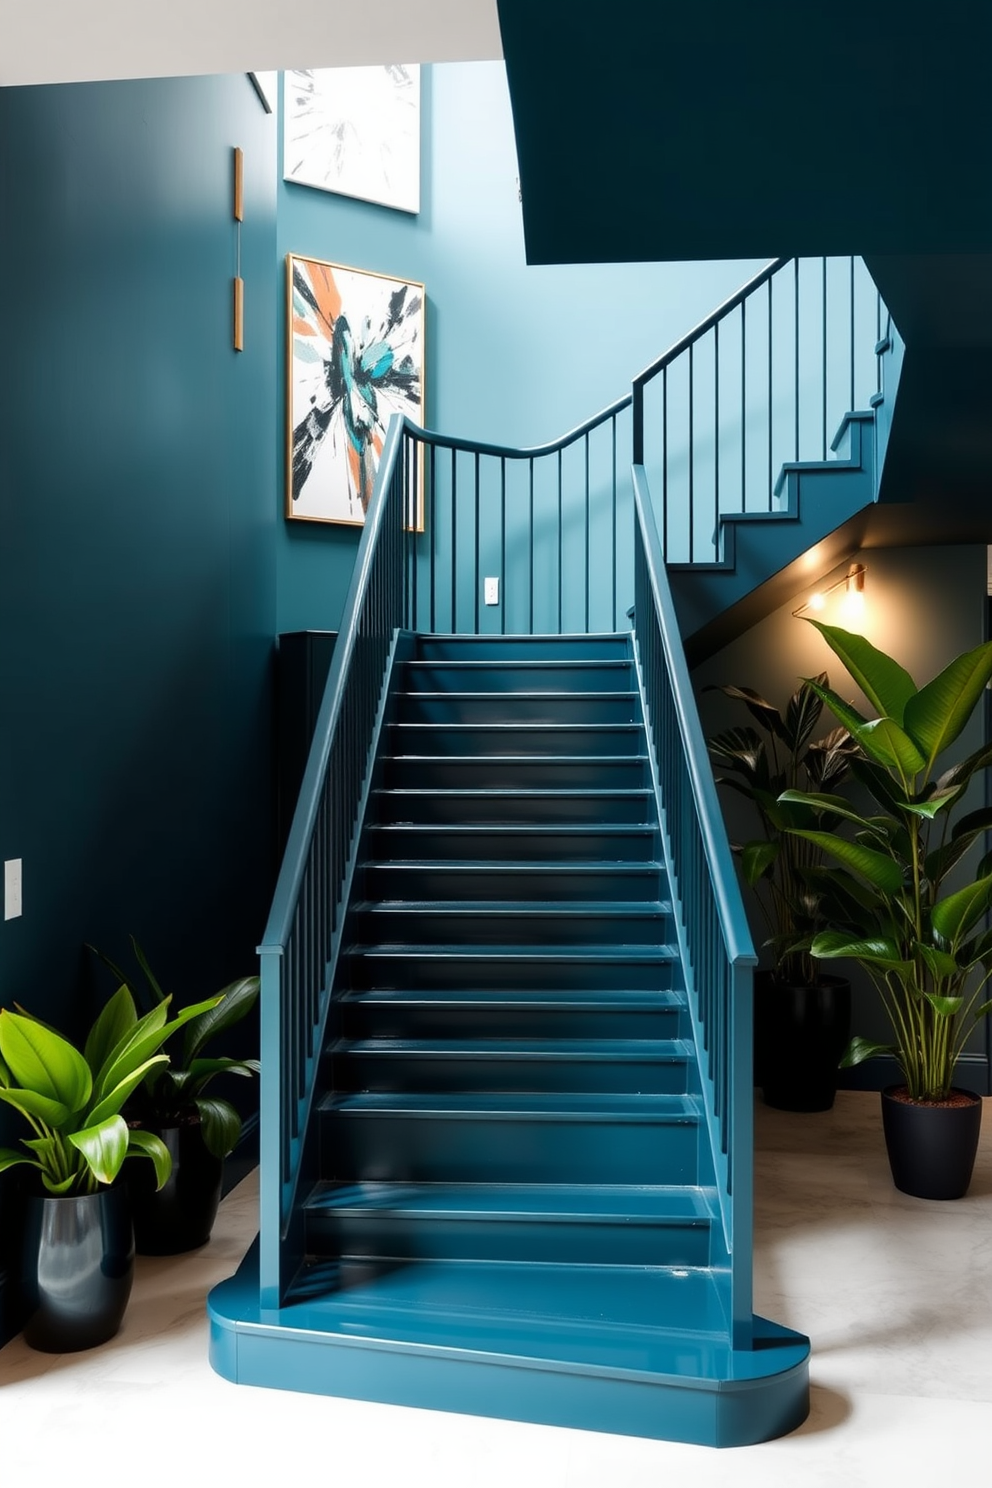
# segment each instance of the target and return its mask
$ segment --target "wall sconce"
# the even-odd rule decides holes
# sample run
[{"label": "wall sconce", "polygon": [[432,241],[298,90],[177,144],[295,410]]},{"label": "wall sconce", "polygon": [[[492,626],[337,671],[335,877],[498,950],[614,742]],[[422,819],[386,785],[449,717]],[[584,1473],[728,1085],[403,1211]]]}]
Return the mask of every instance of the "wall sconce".
[{"label": "wall sconce", "polygon": [[840,617],[849,623],[855,623],[863,617],[865,606],[865,581],[867,566],[861,563],[851,563],[846,574],[830,585],[813,593],[805,603],[792,612],[794,617],[803,618],[810,612],[816,613],[825,610],[829,596],[841,590],[838,609]]}]

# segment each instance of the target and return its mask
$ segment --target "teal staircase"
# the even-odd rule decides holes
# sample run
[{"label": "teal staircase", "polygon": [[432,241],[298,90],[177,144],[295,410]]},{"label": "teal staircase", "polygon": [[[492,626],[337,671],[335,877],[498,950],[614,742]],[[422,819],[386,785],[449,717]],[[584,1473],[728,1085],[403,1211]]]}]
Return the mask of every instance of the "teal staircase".
[{"label": "teal staircase", "polygon": [[633,639],[625,635],[496,637],[410,636],[391,673],[307,1131],[314,1164],[299,1198],[299,1259],[279,1307],[261,1307],[257,1253],[211,1297],[214,1366],[237,1381],[717,1445],[761,1440],[795,1427],[807,1412],[807,1340],[758,1318],[746,1347],[735,1347],[729,1257],[663,838]]}]

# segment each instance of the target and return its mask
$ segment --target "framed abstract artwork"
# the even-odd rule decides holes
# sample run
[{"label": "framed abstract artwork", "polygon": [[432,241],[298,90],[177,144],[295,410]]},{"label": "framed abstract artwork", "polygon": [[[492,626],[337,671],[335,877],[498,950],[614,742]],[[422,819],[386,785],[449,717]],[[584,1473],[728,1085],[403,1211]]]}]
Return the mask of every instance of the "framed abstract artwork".
[{"label": "framed abstract artwork", "polygon": [[[363,525],[389,421],[394,412],[404,414],[420,425],[424,420],[424,284],[290,254],[287,258],[287,484],[286,515],[291,519]],[[419,531],[423,527],[422,496],[419,492],[412,523]]]},{"label": "framed abstract artwork", "polygon": [[285,72],[284,81],[284,178],[289,181],[414,213],[420,208],[420,64],[392,65]]}]

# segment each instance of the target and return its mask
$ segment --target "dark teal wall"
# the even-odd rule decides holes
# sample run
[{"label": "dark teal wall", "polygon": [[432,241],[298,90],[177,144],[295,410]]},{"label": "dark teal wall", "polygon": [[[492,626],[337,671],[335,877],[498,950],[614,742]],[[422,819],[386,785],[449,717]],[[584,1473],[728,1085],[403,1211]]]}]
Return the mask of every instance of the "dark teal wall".
[{"label": "dark teal wall", "polygon": [[[254,966],[270,883],[270,673],[275,614],[273,489],[277,432],[275,373],[275,127],[243,74],[226,77],[0,90],[0,642],[0,858],[23,858],[24,915],[0,926],[0,1004],[17,1001],[75,1033],[93,1012],[94,984],[83,941],[124,958],[129,931],[138,934],[166,985],[184,994],[205,991]],[[247,351],[232,350],[232,148],[246,151],[246,209],[241,258],[247,298]]]},{"label": "dark teal wall", "polygon": [[[552,440],[627,392],[633,375],[743,283],[758,264],[751,261],[532,268],[525,263],[514,137],[504,69],[500,63],[437,64],[423,71],[421,212],[411,215],[280,181],[278,217],[279,257],[291,251],[426,283],[426,421],[432,428],[494,442],[527,446]],[[337,627],[358,540],[357,530],[286,521],[277,540],[279,630]],[[279,295],[280,335],[284,335],[282,288]]]}]

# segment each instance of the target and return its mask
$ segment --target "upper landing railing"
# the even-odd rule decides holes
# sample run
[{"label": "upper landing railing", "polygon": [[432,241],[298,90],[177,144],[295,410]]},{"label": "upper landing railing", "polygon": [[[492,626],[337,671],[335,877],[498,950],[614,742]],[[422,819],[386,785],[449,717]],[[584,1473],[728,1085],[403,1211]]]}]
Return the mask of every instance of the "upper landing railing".
[{"label": "upper landing railing", "polygon": [[666,562],[708,564],[723,560],[721,518],[735,513],[777,511],[776,480],[785,462],[826,461],[845,414],[873,406],[881,389],[879,355],[887,315],[876,287],[860,258],[776,258],[643,372],[633,382],[633,463],[644,468],[659,521],[659,534]]}]

